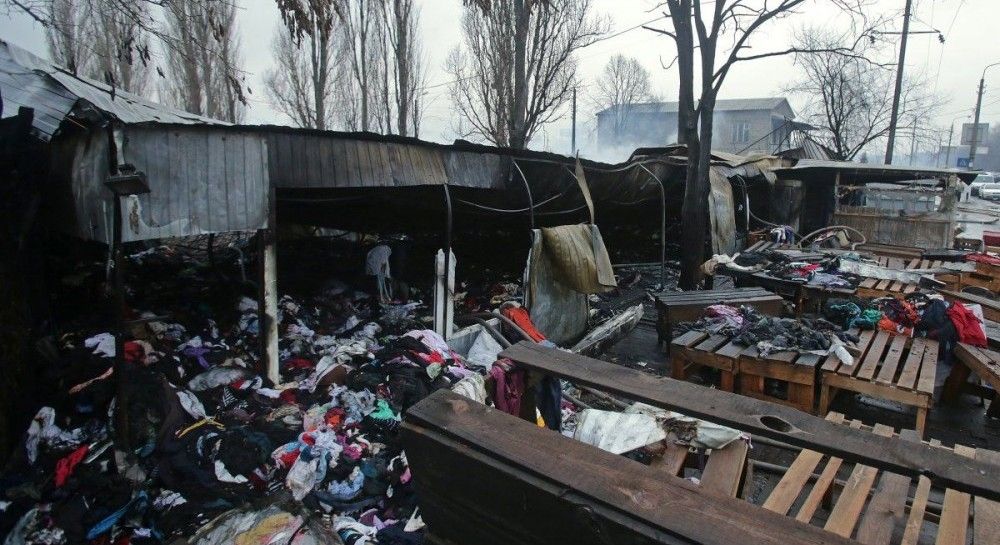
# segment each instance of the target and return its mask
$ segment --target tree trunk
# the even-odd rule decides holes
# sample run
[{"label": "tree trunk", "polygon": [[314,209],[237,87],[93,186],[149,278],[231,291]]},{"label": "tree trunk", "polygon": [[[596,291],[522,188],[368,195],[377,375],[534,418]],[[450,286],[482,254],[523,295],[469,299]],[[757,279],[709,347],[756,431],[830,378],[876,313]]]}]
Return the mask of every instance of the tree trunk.
[{"label": "tree trunk", "polygon": [[526,120],[527,98],[526,57],[527,38],[531,5],[532,0],[514,0],[513,4],[515,24],[514,35],[514,96],[508,133],[508,144],[511,148],[522,149],[526,146]]},{"label": "tree trunk", "polygon": [[675,28],[678,72],[680,82],[678,96],[678,120],[676,142],[683,144],[689,144],[691,135],[697,135],[697,119],[695,109],[693,88],[694,84],[694,45],[692,24],[690,15],[692,9],[691,0],[680,0],[679,4],[672,1],[669,5],[671,17]]},{"label": "tree trunk", "polygon": [[397,69],[397,124],[399,135],[408,136],[409,102],[410,96],[409,92],[410,84],[409,64],[410,50],[409,22],[410,6],[405,6],[403,0],[394,0],[394,12],[397,35],[396,63]]}]

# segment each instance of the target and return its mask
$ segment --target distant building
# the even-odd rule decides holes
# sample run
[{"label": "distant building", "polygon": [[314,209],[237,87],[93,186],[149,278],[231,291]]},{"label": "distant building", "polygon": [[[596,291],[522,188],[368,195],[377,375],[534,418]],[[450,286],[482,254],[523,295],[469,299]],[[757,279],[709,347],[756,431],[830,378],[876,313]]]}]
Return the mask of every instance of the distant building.
[{"label": "distant building", "polygon": [[[715,110],[713,128],[713,149],[738,154],[765,153],[769,154],[795,147],[795,132],[813,128],[806,124],[794,121],[796,115],[784,97],[717,100]],[[655,147],[677,142],[678,102],[653,102],[623,105],[608,108],[597,113],[598,126],[597,133],[600,147]]]}]

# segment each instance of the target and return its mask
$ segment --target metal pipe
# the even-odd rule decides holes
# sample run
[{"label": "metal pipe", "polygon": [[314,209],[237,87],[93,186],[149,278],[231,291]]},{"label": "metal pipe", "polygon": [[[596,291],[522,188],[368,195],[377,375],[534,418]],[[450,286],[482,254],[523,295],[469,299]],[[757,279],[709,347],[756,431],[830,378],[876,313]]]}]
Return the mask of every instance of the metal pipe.
[{"label": "metal pipe", "polygon": [[530,228],[532,232],[535,228],[535,220],[534,211],[533,196],[528,182],[525,175],[515,159],[510,159],[520,175],[524,185],[529,205],[529,210]]},{"label": "metal pipe", "polygon": [[664,290],[666,286],[665,277],[665,265],[666,257],[665,242],[666,226],[665,193],[665,187],[661,179],[657,176],[643,164],[638,165],[649,174],[657,183],[660,191],[661,203],[661,219],[660,244],[661,248],[660,265],[660,285]]},{"label": "metal pipe", "polygon": [[456,322],[465,320],[466,319],[472,320],[480,325],[500,344],[505,348],[512,346],[512,343],[509,341],[498,332],[483,318],[479,317],[476,315],[463,315],[456,317]]}]

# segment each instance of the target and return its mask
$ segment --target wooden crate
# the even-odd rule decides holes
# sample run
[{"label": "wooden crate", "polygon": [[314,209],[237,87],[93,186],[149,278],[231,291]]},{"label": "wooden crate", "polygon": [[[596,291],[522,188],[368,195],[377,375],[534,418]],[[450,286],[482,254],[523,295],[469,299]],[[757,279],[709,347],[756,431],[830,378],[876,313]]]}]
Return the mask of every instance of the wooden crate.
[{"label": "wooden crate", "polygon": [[658,340],[669,347],[672,337],[672,329],[676,323],[697,320],[703,316],[705,307],[716,304],[724,304],[737,307],[743,305],[752,307],[764,314],[777,316],[781,314],[783,301],[781,297],[760,287],[746,287],[731,289],[676,292],[665,292],[656,295],[656,305],[658,313],[657,322]]},{"label": "wooden crate", "polygon": [[819,413],[825,415],[834,396],[842,389],[915,407],[916,411],[916,429],[922,436],[925,430],[927,413],[932,406],[938,354],[938,342],[929,339],[894,336],[884,331],[864,331],[859,342],[860,356],[856,357],[853,365],[846,365],[833,355],[828,357],[821,367]]},{"label": "wooden crate", "polygon": [[686,380],[694,370],[701,366],[709,367],[720,370],[720,389],[731,392],[735,391],[735,378],[737,371],[737,359],[743,348],[733,344],[721,335],[710,335],[706,332],[690,331],[673,340],[671,344],[670,357],[673,379]]},{"label": "wooden crate", "polygon": [[[801,451],[777,485],[762,504],[766,509],[824,529],[844,538],[851,538],[863,544],[882,545],[933,543],[944,545],[991,545],[1000,542],[1000,503],[948,489],[934,489],[935,496],[944,492],[939,514],[931,512],[931,480],[922,476],[915,479],[864,465],[846,463],[840,459],[806,449]],[[918,434],[912,430],[905,430],[897,435],[890,427],[879,424],[869,429],[858,421],[847,422],[841,414],[831,412],[826,419],[858,429],[870,430],[877,435],[920,442]],[[957,445],[953,449],[941,447],[940,442],[932,439],[929,445],[964,456],[1000,464],[1000,453]],[[848,475],[842,483],[837,482],[838,475]]]},{"label": "wooden crate", "polygon": [[[815,410],[817,367],[822,358],[816,355],[789,351],[772,353],[767,356],[761,356],[756,347],[747,347],[739,355],[737,372],[739,384],[738,392],[743,395],[763,400],[787,405],[812,414]],[[767,393],[766,380],[776,381],[786,386],[787,398],[783,399]]]}]

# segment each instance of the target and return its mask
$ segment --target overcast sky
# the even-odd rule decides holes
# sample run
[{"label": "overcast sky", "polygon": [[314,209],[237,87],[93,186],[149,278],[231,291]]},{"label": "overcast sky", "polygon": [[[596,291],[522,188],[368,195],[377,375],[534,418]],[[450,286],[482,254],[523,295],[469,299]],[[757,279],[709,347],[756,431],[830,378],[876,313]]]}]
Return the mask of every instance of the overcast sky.
[{"label": "overcast sky", "polygon": [[[959,123],[970,114],[975,102],[975,90],[984,66],[1000,60],[1000,0],[914,0],[914,17],[910,30],[938,29],[945,34],[946,43],[941,45],[933,34],[910,36],[906,66],[907,73],[923,74],[948,102],[935,121],[938,126],[945,128],[957,117]],[[426,112],[421,138],[448,143],[455,138],[455,121],[446,85],[437,85],[450,80],[442,65],[449,51],[461,41],[459,22],[463,8],[461,0],[420,0],[422,39],[429,70]],[[677,98],[677,69],[663,70],[660,61],[672,59],[672,41],[640,28],[588,47],[579,53],[581,153],[597,155],[585,138],[593,128],[593,115],[587,99],[588,89],[611,55],[618,53],[635,56],[653,73],[656,92],[669,101]],[[272,64],[270,44],[276,26],[280,23],[274,0],[238,0],[241,7],[238,18],[246,69],[250,74],[253,93],[247,123],[288,123],[268,102],[263,92],[262,76]],[[796,71],[789,57],[744,63],[731,72],[722,90],[722,98],[743,98],[781,95]],[[791,32],[804,25],[838,26],[844,24],[825,0],[813,0],[812,7],[766,28],[752,43],[755,52],[787,46]],[[614,32],[625,30],[662,15],[653,0],[593,0],[595,13],[612,18]],[[0,37],[47,57],[43,28],[24,15],[0,16]],[[569,153],[569,114],[537,135],[531,147],[563,153]],[[1000,65],[989,73],[983,104],[983,121],[1000,120]],[[878,8],[887,13],[900,13],[905,0],[878,0]],[[885,51],[887,59],[896,55],[896,51]],[[802,102],[790,96],[794,108]]]}]

